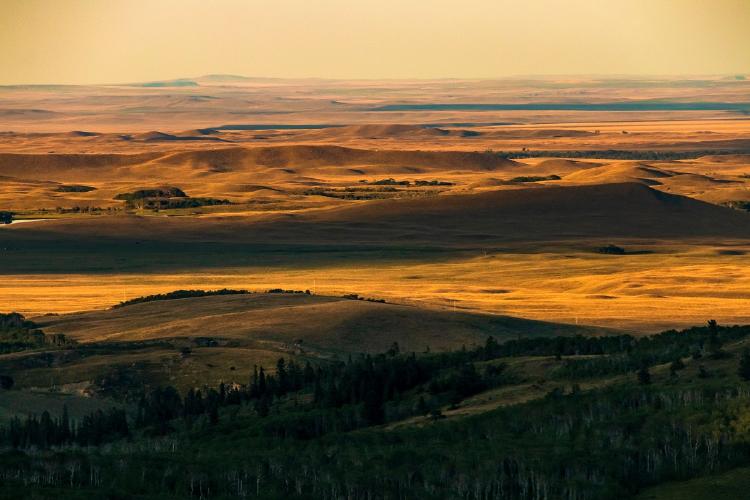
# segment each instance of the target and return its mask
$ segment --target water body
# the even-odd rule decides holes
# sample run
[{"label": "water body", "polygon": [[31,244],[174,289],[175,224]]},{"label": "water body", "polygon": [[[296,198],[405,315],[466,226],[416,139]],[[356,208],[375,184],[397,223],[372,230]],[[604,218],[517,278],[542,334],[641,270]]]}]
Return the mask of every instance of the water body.
[{"label": "water body", "polygon": [[625,102],[597,103],[530,103],[508,104],[443,103],[413,104],[394,104],[372,108],[371,111],[513,111],[517,110],[524,111],[742,111],[750,111],[750,102],[737,103],[729,102],[676,102],[654,101],[627,101]]},{"label": "water body", "polygon": [[11,225],[18,224],[37,222],[49,220],[53,220],[51,219],[19,219],[17,220],[13,220],[9,223],[0,224],[0,228]]},{"label": "water body", "polygon": [[[206,130],[223,131],[240,131],[244,130],[249,131],[278,130],[316,130],[332,128],[341,128],[352,124],[230,124],[217,127],[211,127]],[[419,126],[427,128],[454,127],[469,127],[498,126],[513,125],[513,122],[452,122],[450,123],[435,123],[415,124],[415,126]]]},{"label": "water body", "polygon": [[230,124],[217,127],[210,127],[209,130],[214,130],[218,131],[227,130],[247,130],[251,131],[274,130],[314,130],[341,127],[345,125],[329,124]]}]

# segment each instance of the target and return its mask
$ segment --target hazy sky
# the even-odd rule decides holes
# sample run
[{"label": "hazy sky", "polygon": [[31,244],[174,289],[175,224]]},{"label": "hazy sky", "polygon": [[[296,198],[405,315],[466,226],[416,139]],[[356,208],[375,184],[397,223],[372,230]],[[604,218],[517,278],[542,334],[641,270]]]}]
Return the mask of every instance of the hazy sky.
[{"label": "hazy sky", "polygon": [[750,0],[0,0],[0,83],[106,83],[154,80],[214,73],[228,73],[252,76],[376,78],[495,77],[531,74],[729,74],[750,72]]}]

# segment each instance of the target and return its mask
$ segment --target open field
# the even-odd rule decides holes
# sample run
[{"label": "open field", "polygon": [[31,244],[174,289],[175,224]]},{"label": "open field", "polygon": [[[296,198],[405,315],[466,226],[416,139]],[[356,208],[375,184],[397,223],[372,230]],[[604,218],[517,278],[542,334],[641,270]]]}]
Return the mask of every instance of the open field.
[{"label": "open field", "polygon": [[[0,114],[9,130],[0,134],[0,219],[0,267],[0,311],[24,314],[0,316],[0,383],[0,418],[47,412],[54,418],[98,419],[124,411],[135,430],[131,440],[109,450],[127,470],[138,445],[216,453],[219,463],[237,463],[236,451],[280,449],[280,443],[309,443],[310,463],[319,463],[314,446],[345,448],[384,439],[388,466],[423,450],[393,448],[415,437],[451,456],[464,456],[452,440],[495,443],[485,451],[494,465],[499,447],[513,452],[505,466],[522,472],[548,460],[551,467],[523,484],[546,477],[558,492],[597,491],[587,498],[669,498],[682,495],[691,482],[644,489],[664,480],[653,473],[653,456],[665,471],[685,449],[710,456],[721,411],[736,423],[720,428],[735,443],[742,443],[745,391],[736,367],[748,342],[745,324],[750,324],[750,107],[745,80],[560,80],[392,82],[229,80],[214,77],[179,86],[0,87]],[[731,468],[735,455],[721,448],[722,467],[668,469],[669,477],[684,478]],[[739,483],[733,472],[696,480],[695,495],[717,483],[729,493]],[[684,415],[706,422],[705,449],[691,443],[695,428],[680,431]],[[646,459],[632,459],[632,432],[655,441]],[[182,413],[159,414],[159,397],[170,398]],[[653,436],[678,442],[681,451],[660,445]],[[141,298],[179,290],[198,295]],[[263,396],[256,366],[268,377]],[[254,461],[282,471],[263,455]],[[435,459],[427,450],[413,464]],[[156,412],[158,425],[148,424],[148,412]]]},{"label": "open field", "polygon": [[262,291],[277,287],[315,291],[319,294],[357,293],[366,297],[382,298],[395,303],[414,304],[446,310],[483,312],[546,320],[617,327],[638,331],[651,332],[670,327],[702,323],[709,316],[725,323],[743,324],[749,322],[750,275],[745,246],[677,245],[654,246],[633,244],[627,248],[654,251],[637,255],[616,256],[572,249],[531,253],[491,253],[485,256],[479,249],[469,256],[446,259],[365,261],[361,253],[354,261],[309,266],[310,255],[302,262],[291,260],[289,268],[277,262],[258,267],[209,268],[178,272],[119,273],[105,272],[71,274],[63,273],[6,275],[0,285],[0,309],[13,309],[28,315],[105,308],[128,298],[180,289],[211,288],[238,288]]},{"label": "open field", "polygon": [[385,2],[301,1],[0,0],[0,499],[57,500],[667,500],[750,499],[750,92],[749,0]]},{"label": "open field", "polygon": [[[139,215],[81,215],[0,228],[4,251],[1,307],[29,314],[77,311],[105,307],[127,298],[181,288],[241,288],[260,291],[278,287],[336,294],[355,293],[399,303],[613,327],[647,332],[699,323],[711,316],[727,323],[746,323],[749,280],[746,264],[750,247],[750,217],[745,213],[679,195],[663,194],[658,187],[616,178],[617,184],[546,185],[467,191],[394,200],[336,201],[329,208],[306,208],[295,212],[169,217],[146,213]],[[625,255],[600,254],[597,249],[613,243],[627,250]]]}]

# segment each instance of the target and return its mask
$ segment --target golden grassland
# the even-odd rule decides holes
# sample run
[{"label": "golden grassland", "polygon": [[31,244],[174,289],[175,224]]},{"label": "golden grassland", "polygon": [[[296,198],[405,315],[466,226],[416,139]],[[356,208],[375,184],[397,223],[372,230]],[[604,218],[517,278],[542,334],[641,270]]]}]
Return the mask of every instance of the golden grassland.
[{"label": "golden grassland", "polygon": [[[723,323],[748,323],[750,233],[738,212],[712,210],[673,199],[641,207],[655,196],[629,188],[616,192],[619,204],[602,208],[607,192],[581,191],[558,200],[568,218],[563,237],[555,233],[558,207],[550,198],[537,207],[547,218],[542,220],[521,202],[508,209],[504,196],[520,189],[531,204],[552,187],[595,187],[628,182],[714,204],[750,201],[750,154],[710,155],[711,151],[747,150],[750,124],[745,113],[725,111],[641,112],[424,110],[382,112],[375,108],[393,103],[604,102],[639,99],[726,102],[747,102],[747,83],[717,79],[709,84],[685,80],[539,80],[398,82],[258,81],[217,85],[200,80],[196,88],[82,87],[9,87],[0,89],[0,115],[7,125],[0,137],[0,210],[16,211],[16,217],[57,219],[0,228],[0,310],[34,315],[102,309],[132,297],[181,289],[247,288],[256,292],[279,287],[332,295],[350,293],[439,310],[509,315],[550,321],[606,326],[644,332],[701,323],[710,316]],[[116,194],[160,186],[178,186],[191,196],[229,199],[233,205],[159,211],[126,210]],[[676,160],[617,160],[597,157],[504,159],[494,151],[701,151],[703,156]],[[401,246],[384,252],[344,252],[340,247],[368,243]],[[230,247],[233,241],[277,243],[285,248],[269,251]],[[599,255],[595,248],[608,243],[624,245],[630,253],[624,256]],[[324,243],[336,251],[325,257],[298,246]],[[411,182],[409,186],[371,185],[385,178]],[[59,189],[72,184],[96,188],[86,193]],[[240,130],[220,126],[274,124],[283,125]],[[288,129],[288,125],[343,125],[316,129]],[[152,237],[160,239],[159,249],[137,246]],[[441,181],[441,186],[415,186],[416,181]],[[94,215],[98,209],[130,217]],[[473,203],[472,211],[461,212],[463,204]],[[217,239],[225,246],[205,246]],[[86,213],[64,211],[82,207]]]},{"label": "golden grassland", "polygon": [[[358,263],[320,267],[281,269],[275,267],[192,270],[188,272],[168,273],[5,275],[0,285],[0,310],[17,310],[30,315],[102,309],[129,298],[180,289],[238,288],[259,291],[275,288],[310,290],[318,294],[340,295],[347,293],[448,310],[483,312],[544,320],[615,327],[644,332],[703,323],[709,316],[725,324],[750,322],[750,265],[746,254],[721,254],[727,249],[717,246],[686,247],[675,244],[655,247],[637,247],[654,252],[624,256],[602,255],[589,251],[478,254],[472,257],[433,262]],[[745,246],[734,252],[750,251]]]}]

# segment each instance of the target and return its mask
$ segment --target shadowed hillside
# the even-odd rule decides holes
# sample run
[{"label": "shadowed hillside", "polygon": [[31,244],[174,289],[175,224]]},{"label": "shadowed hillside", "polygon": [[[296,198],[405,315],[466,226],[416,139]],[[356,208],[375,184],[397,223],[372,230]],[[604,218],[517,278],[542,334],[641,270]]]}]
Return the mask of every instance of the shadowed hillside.
[{"label": "shadowed hillside", "polygon": [[151,241],[196,241],[233,244],[264,243],[330,243],[400,245],[405,241],[442,246],[473,244],[477,242],[529,241],[613,237],[641,238],[722,236],[740,239],[750,237],[750,217],[746,214],[685,197],[664,193],[636,183],[613,184],[492,191],[478,194],[436,196],[418,199],[377,201],[296,215],[269,216],[259,219],[235,217],[193,218],[117,217],[92,221],[70,220],[29,224],[11,228],[2,234],[3,240],[9,242],[75,241],[82,245],[89,241],[127,241],[132,239]]}]

